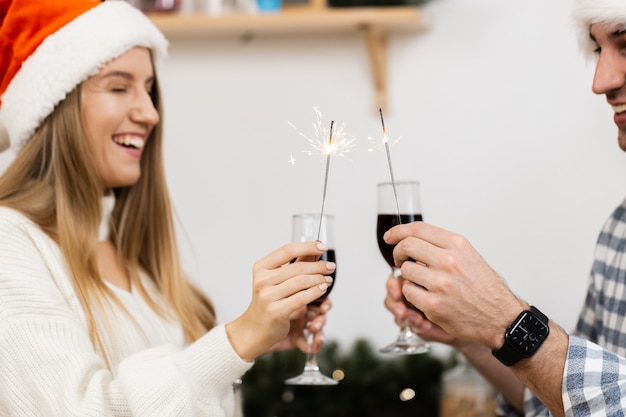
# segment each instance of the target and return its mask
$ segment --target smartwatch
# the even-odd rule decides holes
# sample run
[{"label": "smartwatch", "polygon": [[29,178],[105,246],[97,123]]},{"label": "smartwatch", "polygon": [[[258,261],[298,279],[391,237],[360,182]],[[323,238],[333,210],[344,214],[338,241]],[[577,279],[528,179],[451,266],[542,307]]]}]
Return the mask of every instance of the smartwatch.
[{"label": "smartwatch", "polygon": [[503,346],[498,350],[492,350],[492,354],[506,366],[512,366],[521,359],[531,357],[538,349],[547,337],[549,333],[548,318],[540,311],[536,307],[531,306],[530,310],[523,311],[505,331],[505,338]]}]

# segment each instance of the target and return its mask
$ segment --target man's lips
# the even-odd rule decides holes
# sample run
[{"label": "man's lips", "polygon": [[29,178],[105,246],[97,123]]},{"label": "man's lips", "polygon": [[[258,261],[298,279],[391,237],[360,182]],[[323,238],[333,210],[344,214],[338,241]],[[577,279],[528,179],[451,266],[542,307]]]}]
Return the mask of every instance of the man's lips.
[{"label": "man's lips", "polygon": [[626,127],[626,104],[620,104],[618,105],[613,105],[612,107],[615,113],[614,116],[614,122],[620,127]]}]

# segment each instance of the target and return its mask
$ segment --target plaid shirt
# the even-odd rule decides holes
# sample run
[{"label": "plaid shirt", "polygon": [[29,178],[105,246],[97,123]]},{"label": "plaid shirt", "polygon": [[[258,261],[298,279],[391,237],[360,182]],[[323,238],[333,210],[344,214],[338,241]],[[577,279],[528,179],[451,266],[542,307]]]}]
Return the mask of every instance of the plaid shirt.
[{"label": "plaid shirt", "polygon": [[[563,401],[567,417],[625,416],[626,404],[626,231],[626,199],[606,221],[598,239],[586,298],[574,333],[570,335],[568,353],[563,376]],[[525,417],[552,415],[529,390],[525,392]],[[514,416],[518,415],[509,407],[501,402],[500,412],[505,416]]]}]

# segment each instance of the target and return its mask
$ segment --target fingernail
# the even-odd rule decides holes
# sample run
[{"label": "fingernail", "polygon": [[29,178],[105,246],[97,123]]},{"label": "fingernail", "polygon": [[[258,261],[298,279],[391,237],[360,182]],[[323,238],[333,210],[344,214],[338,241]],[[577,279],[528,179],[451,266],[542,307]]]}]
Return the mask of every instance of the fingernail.
[{"label": "fingernail", "polygon": [[325,279],[327,283],[331,283],[333,282],[333,278],[330,276],[325,276]]},{"label": "fingernail", "polygon": [[327,262],[326,264],[326,268],[329,270],[333,270],[336,269],[336,264],[333,262]]},{"label": "fingernail", "polygon": [[321,284],[317,287],[322,291],[325,292],[327,289],[329,285],[325,283]]},{"label": "fingernail", "polygon": [[328,249],[327,245],[323,244],[325,243],[319,242],[317,244],[317,248],[322,251],[326,251]]},{"label": "fingernail", "polygon": [[390,233],[388,230],[383,236],[383,240],[385,240],[385,242],[388,238],[390,234]]},{"label": "fingernail", "polygon": [[314,330],[319,331],[321,329],[322,325],[322,323],[318,322],[316,322],[313,326]]}]

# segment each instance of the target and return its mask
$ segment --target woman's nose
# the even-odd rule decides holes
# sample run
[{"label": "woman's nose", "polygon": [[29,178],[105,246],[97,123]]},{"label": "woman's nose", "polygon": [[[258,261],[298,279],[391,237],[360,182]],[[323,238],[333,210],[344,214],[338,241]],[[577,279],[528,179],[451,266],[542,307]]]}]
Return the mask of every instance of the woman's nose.
[{"label": "woman's nose", "polygon": [[141,96],[131,112],[131,118],[134,122],[146,124],[152,127],[159,122],[159,114],[153,102],[152,97],[150,93],[146,91],[145,93],[141,93]]}]

